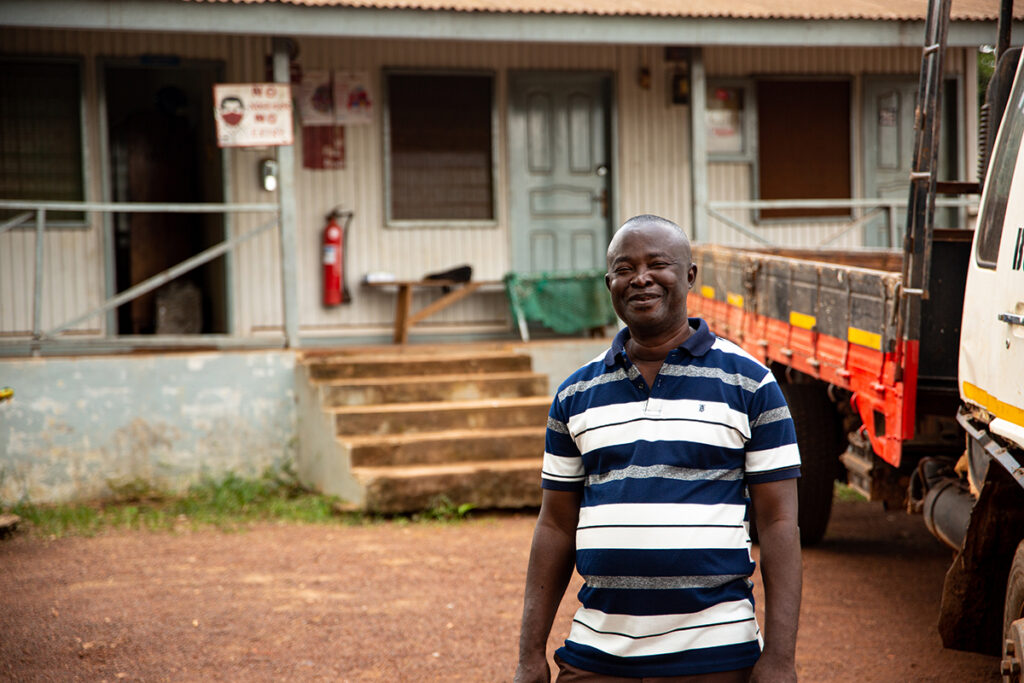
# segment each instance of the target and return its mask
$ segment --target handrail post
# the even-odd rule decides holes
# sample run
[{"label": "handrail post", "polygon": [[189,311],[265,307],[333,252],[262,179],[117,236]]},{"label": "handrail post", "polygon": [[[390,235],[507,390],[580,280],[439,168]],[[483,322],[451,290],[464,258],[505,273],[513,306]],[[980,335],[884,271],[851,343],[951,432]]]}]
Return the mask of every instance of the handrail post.
[{"label": "handrail post", "polygon": [[708,214],[708,160],[705,125],[706,109],[706,78],[702,48],[695,47],[690,50],[690,109],[691,185],[693,208],[692,218],[693,224],[691,237],[692,241],[706,241],[710,239]]},{"label": "handrail post", "polygon": [[46,208],[41,208],[36,211],[36,225],[35,264],[33,298],[33,339],[38,341],[42,334],[42,298],[44,255],[44,233],[46,214]]},{"label": "handrail post", "polygon": [[[296,225],[296,206],[294,188],[295,164],[294,145],[277,146],[277,158],[279,166],[279,185],[278,194],[280,209],[280,243],[283,317],[286,347],[293,348],[299,346],[299,323],[297,290]],[[287,38],[275,37],[273,41],[273,73],[275,82],[290,84],[290,52]]]}]

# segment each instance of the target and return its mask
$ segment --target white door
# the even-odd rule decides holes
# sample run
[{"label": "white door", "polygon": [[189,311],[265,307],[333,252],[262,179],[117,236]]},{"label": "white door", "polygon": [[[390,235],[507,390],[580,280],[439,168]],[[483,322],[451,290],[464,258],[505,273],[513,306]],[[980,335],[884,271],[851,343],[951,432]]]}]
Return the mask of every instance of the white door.
[{"label": "white door", "polygon": [[578,271],[604,267],[609,227],[608,106],[609,78],[604,74],[524,72],[513,74],[510,79],[509,134],[510,200],[513,270],[523,273],[546,271]]},{"label": "white door", "polygon": [[995,417],[992,430],[1024,445],[1024,157],[1021,153],[1021,138],[1024,133],[1024,82],[1019,71],[996,142],[983,197],[969,268],[964,304],[959,365],[960,395],[965,401],[982,407]]}]

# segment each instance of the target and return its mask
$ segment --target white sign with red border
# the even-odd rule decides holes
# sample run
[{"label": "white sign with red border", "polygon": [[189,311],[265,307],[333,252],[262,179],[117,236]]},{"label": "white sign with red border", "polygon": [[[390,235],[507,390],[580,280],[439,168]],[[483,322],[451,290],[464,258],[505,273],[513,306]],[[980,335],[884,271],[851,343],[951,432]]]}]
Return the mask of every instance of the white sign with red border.
[{"label": "white sign with red border", "polygon": [[245,84],[214,84],[213,91],[217,139],[219,147],[257,147],[287,145],[293,144],[293,116],[290,85],[281,83],[249,83]]}]

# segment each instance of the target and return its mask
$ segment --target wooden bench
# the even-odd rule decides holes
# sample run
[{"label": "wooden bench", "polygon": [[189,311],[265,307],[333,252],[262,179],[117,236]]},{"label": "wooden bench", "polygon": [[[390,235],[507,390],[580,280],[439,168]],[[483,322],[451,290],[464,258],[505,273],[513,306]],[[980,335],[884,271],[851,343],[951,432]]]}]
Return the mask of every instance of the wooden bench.
[{"label": "wooden bench", "polygon": [[[408,342],[409,329],[414,325],[484,287],[491,289],[497,286],[504,286],[502,281],[471,281],[464,283],[447,280],[416,280],[409,281],[365,282],[365,286],[377,288],[397,288],[398,297],[396,303],[393,341],[397,344],[404,344]],[[452,288],[438,299],[416,312],[412,312],[413,289]]]}]

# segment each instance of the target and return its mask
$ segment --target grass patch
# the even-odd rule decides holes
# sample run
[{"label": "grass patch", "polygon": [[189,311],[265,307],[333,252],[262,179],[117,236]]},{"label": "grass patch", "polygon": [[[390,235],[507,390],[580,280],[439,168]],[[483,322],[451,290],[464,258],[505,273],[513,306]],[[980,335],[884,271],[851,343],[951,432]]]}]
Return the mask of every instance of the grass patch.
[{"label": "grass patch", "polygon": [[277,470],[268,469],[258,478],[243,478],[231,473],[219,478],[206,478],[183,493],[171,493],[154,489],[146,482],[139,480],[111,485],[113,496],[107,500],[86,504],[49,505],[22,503],[4,508],[21,517],[30,534],[52,537],[74,536],[91,536],[108,529],[137,529],[171,531],[213,526],[227,531],[243,529],[248,524],[261,521],[281,521],[307,523],[366,523],[375,519],[362,513],[344,510],[336,497],[315,493],[301,486],[291,470],[287,467]]},{"label": "grass patch", "polygon": [[863,495],[851,487],[847,485],[837,481],[834,488],[834,501],[839,502],[863,502],[868,500]]},{"label": "grass patch", "polygon": [[16,514],[24,520],[21,527],[33,536],[56,538],[67,536],[92,536],[107,530],[130,529],[174,532],[213,526],[224,531],[239,531],[256,522],[270,521],[315,524],[363,525],[388,521],[398,524],[421,523],[457,523],[467,521],[476,506],[471,503],[455,503],[445,496],[438,497],[427,510],[407,515],[381,516],[346,508],[338,498],[313,492],[302,486],[291,468],[287,466],[279,469],[268,469],[258,478],[244,478],[231,473],[219,478],[207,478],[192,486],[184,494],[157,490],[144,480],[109,483],[113,496],[105,500],[88,503],[55,505],[26,503],[0,507],[0,511]]}]

